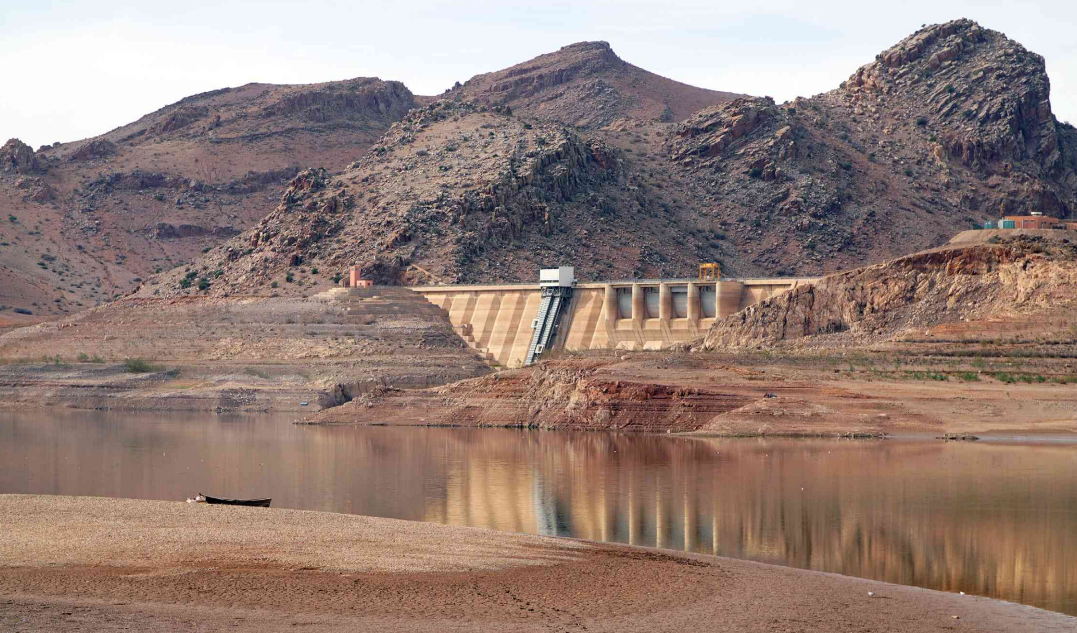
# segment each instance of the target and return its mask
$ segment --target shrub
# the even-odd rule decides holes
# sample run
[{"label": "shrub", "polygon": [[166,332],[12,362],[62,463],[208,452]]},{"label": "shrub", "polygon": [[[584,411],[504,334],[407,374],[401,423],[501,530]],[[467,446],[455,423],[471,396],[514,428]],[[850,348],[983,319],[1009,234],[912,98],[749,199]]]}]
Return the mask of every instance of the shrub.
[{"label": "shrub", "polygon": [[124,371],[131,373],[148,373],[158,371],[162,368],[153,365],[144,359],[138,358],[132,359],[128,358],[123,362]]},{"label": "shrub", "polygon": [[188,271],[185,276],[179,283],[180,287],[185,289],[190,287],[194,281],[197,276],[197,272],[193,271]]},{"label": "shrub", "polygon": [[279,284],[277,281],[273,281],[272,283],[271,281],[270,287],[275,289],[278,288]]},{"label": "shrub", "polygon": [[1017,379],[1012,375],[1008,373],[1002,372],[996,372],[992,374],[995,379],[1001,382],[1008,384],[1013,384],[1017,382]]},{"label": "shrub", "polygon": [[749,175],[750,178],[760,178],[763,172],[761,168],[755,167],[750,170]]},{"label": "shrub", "polygon": [[943,381],[947,381],[947,375],[943,373],[927,371],[928,372],[918,371],[906,371],[905,373],[907,378],[915,380],[931,380],[943,382]]},{"label": "shrub", "polygon": [[916,125],[923,127],[927,125],[928,121],[929,120],[925,117],[921,116],[916,119]]}]

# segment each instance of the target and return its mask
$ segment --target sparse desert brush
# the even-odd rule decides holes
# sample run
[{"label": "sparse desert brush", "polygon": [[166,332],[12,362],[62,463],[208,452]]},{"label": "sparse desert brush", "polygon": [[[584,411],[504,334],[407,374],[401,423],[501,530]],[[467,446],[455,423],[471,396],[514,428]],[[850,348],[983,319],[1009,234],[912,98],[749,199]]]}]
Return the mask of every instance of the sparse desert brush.
[{"label": "sparse desert brush", "polygon": [[140,358],[127,358],[123,363],[124,371],[131,373],[148,373],[160,371],[161,367],[153,365],[147,360]]},{"label": "sparse desert brush", "polygon": [[263,379],[268,379],[270,378],[269,374],[265,372],[254,367],[247,367],[243,370],[245,374]]}]

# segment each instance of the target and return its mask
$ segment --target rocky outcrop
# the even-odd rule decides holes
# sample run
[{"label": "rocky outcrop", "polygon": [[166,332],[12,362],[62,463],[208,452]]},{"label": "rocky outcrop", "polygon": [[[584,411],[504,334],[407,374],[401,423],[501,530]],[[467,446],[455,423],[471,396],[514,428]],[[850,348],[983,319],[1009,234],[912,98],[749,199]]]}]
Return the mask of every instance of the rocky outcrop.
[{"label": "rocky outcrop", "polygon": [[574,430],[600,430],[660,432],[697,430],[717,416],[746,405],[752,398],[710,390],[612,379],[599,373],[601,362],[554,361],[519,370],[505,371],[432,389],[402,392],[384,390],[365,395],[348,404],[321,413],[310,420],[315,423],[368,423],[372,420],[390,424],[421,425],[487,426]]},{"label": "rocky outcrop", "polygon": [[[937,139],[940,161],[957,163],[982,175],[1015,181],[1016,190],[1006,193],[1011,199],[1028,201],[1028,209],[1065,217],[1077,210],[1077,191],[1073,155],[1077,150],[1065,141],[1050,106],[1050,88],[1043,58],[997,32],[985,29],[968,19],[927,27],[880,54],[874,62],[858,69],[844,85],[844,98],[862,107],[883,107],[896,96],[911,101],[920,126],[930,130]],[[1000,202],[997,207],[1002,213],[1021,212],[1022,208],[998,208],[1007,203]]]},{"label": "rocky outcrop", "polygon": [[358,78],[343,82],[326,84],[310,89],[293,92],[285,95],[278,101],[261,109],[260,117],[299,116],[308,121],[322,123],[337,120],[365,120],[372,117],[390,121],[398,120],[415,105],[414,95],[399,81],[382,81],[376,78]]},{"label": "rocky outcrop", "polygon": [[26,192],[24,199],[39,203],[44,203],[53,200],[56,196],[54,189],[46,182],[40,178],[22,176],[15,181],[15,188]]},{"label": "rocky outcrop", "polygon": [[1028,318],[1071,309],[1077,302],[1077,246],[1059,236],[1020,235],[919,253],[885,263],[828,276],[816,283],[802,286],[769,299],[715,323],[705,338],[703,349],[713,350],[793,343],[812,345],[859,344],[890,340],[945,324],[1023,317]]},{"label": "rocky outcrop", "polygon": [[795,155],[795,145],[790,133],[793,121],[777,107],[772,99],[747,97],[735,100],[728,104],[707,108],[695,114],[678,127],[671,145],[673,160],[689,160],[693,157],[708,158],[719,156],[726,152],[734,142],[753,134],[761,128],[773,129],[780,128],[780,132],[775,134],[775,142],[789,141],[789,147]]},{"label": "rocky outcrop", "polygon": [[241,178],[233,180],[222,187],[231,194],[248,194],[263,190],[268,187],[285,185],[301,171],[296,165],[275,170],[259,171],[250,171]]},{"label": "rocky outcrop", "polygon": [[26,174],[38,171],[39,163],[32,148],[15,137],[7,141],[0,149],[0,171]]},{"label": "rocky outcrop", "polygon": [[105,139],[92,139],[82,145],[69,156],[68,160],[73,162],[90,160],[114,155],[117,151],[117,146],[113,143]]},{"label": "rocky outcrop", "polygon": [[829,272],[940,245],[957,232],[1001,215],[1035,212],[1069,218],[1077,207],[1077,134],[1054,118],[1049,105],[1049,83],[1042,58],[1000,34],[965,19],[926,27],[880,54],[833,91],[779,105],[765,98],[744,99],[700,111],[682,123],[665,143],[674,169],[686,180],[688,193],[722,228],[730,268],[790,274]]},{"label": "rocky outcrop", "polygon": [[175,108],[150,128],[150,133],[158,135],[164,135],[182,129],[207,116],[211,110],[205,106],[184,105]]}]

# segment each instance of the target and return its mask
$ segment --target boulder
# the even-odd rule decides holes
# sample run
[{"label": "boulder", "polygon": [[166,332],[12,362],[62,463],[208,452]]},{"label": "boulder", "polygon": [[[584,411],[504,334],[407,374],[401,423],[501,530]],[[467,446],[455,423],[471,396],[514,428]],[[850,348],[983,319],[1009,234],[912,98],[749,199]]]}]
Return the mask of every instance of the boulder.
[{"label": "boulder", "polygon": [[68,160],[72,162],[84,161],[114,155],[117,151],[117,146],[113,143],[107,140],[101,139],[96,139],[88,142],[82,145],[71,154]]},{"label": "boulder", "polygon": [[34,172],[39,170],[39,164],[32,148],[15,137],[7,141],[0,149],[0,171],[25,174]]}]

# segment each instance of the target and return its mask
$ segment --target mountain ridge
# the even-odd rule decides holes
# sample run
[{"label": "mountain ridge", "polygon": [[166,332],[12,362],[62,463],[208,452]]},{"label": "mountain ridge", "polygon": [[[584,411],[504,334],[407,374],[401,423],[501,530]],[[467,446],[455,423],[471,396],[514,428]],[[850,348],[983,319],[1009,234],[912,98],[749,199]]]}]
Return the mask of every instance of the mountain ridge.
[{"label": "mountain ridge", "polygon": [[[242,178],[261,188],[261,206],[229,227],[177,221],[139,227],[140,234],[198,236],[204,254],[143,285],[139,294],[306,294],[335,284],[348,265],[359,264],[380,283],[524,281],[534,277],[534,267],[570,263],[589,278],[690,275],[699,261],[720,261],[728,275],[821,274],[888,259],[945,243],[952,235],[1003,213],[1041,211],[1069,217],[1077,207],[1077,130],[1056,120],[1050,108],[1050,86],[1042,58],[1002,35],[964,19],[923,28],[884,50],[831,91],[785,103],[690,87],[640,69],[620,59],[606,42],[579,42],[499,71],[477,75],[437,98],[413,96],[402,84],[369,79],[306,86],[255,103],[261,83],[191,96],[91,143],[38,156],[66,156],[91,165],[116,161],[113,147],[155,134],[181,142],[226,132],[230,121],[280,117],[279,126],[263,125],[249,137],[259,143],[301,120],[314,138],[348,122],[353,106],[364,106],[383,131],[354,144],[356,158],[339,167],[321,159]],[[133,171],[87,181],[96,195],[172,182],[205,208],[207,196],[156,172]],[[217,118],[201,106],[247,96],[246,117]],[[48,198],[48,180],[24,181],[19,196]],[[297,173],[281,194],[268,191]],[[219,240],[246,229],[223,246]]]},{"label": "mountain ridge", "polygon": [[653,119],[668,122],[681,119],[707,105],[726,102],[743,95],[695,87],[663,77],[637,67],[621,59],[606,41],[585,41],[571,44],[502,70],[480,74],[448,90],[442,97],[460,100],[472,100],[487,106],[508,106],[523,115],[585,128],[603,127],[620,118]]}]

